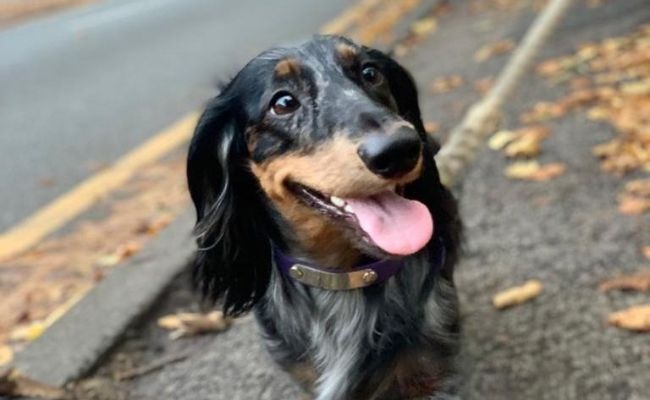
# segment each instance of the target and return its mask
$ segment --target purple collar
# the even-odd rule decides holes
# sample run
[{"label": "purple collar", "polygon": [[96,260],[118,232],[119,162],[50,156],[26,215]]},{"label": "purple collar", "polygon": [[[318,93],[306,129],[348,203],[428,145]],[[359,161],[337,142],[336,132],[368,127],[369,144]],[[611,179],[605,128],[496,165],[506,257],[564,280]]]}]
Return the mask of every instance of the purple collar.
[{"label": "purple collar", "polygon": [[[273,249],[275,264],[282,273],[304,284],[330,290],[351,290],[385,282],[400,271],[405,265],[404,259],[387,259],[355,267],[344,272],[330,268],[305,263],[284,254],[276,248]],[[444,247],[441,242],[435,268],[444,262]]]},{"label": "purple collar", "polygon": [[403,260],[399,259],[395,260],[389,259],[358,266],[344,272],[330,268],[325,268],[305,263],[290,257],[275,249],[274,252],[275,263],[282,273],[296,280],[305,284],[331,290],[350,290],[369,286],[375,284],[384,282],[397,273],[404,265]]}]

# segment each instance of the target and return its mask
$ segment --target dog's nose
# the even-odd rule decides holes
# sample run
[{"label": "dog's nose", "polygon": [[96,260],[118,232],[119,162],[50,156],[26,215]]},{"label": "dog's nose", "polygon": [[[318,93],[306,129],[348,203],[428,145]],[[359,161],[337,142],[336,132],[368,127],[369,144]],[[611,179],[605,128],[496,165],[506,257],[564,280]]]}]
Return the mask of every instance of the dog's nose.
[{"label": "dog's nose", "polygon": [[368,168],[376,174],[385,178],[397,178],[404,175],[412,170],[417,164],[421,151],[421,141],[416,131],[410,128],[404,127],[400,127],[395,133],[389,134],[372,134],[363,141],[357,150],[360,157]]}]

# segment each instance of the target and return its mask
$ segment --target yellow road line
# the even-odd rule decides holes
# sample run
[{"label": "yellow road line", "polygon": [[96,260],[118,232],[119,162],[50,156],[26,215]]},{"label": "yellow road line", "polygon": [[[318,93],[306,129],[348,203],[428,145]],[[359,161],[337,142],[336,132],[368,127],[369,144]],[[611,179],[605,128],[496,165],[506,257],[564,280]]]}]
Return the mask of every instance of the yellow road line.
[{"label": "yellow road line", "polygon": [[125,155],[110,167],[92,176],[50,203],[0,236],[0,261],[16,255],[26,250],[37,243],[44,237],[53,232],[90,207],[99,199],[120,186],[142,167],[160,158],[189,140],[192,134],[198,118],[198,112],[193,112],[156,135],[135,149]]},{"label": "yellow road line", "polygon": [[[198,112],[192,112],[122,157],[110,167],[90,177],[13,227],[0,235],[0,261],[6,260],[27,250],[89,208],[105,195],[118,188],[144,166],[161,158],[190,139],[198,118]],[[362,0],[357,4],[347,9],[318,30],[322,33],[341,34],[356,22],[364,13],[377,4],[379,0]]]}]

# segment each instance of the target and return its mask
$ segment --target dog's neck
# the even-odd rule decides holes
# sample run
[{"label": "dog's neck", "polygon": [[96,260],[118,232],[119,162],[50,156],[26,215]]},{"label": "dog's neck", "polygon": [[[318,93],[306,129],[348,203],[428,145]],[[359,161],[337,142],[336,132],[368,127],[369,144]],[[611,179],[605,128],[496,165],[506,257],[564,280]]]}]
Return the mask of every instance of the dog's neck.
[{"label": "dog's neck", "polygon": [[316,231],[307,226],[296,226],[292,235],[290,236],[287,254],[295,258],[307,260],[314,264],[321,265],[333,269],[349,270],[363,261],[364,257],[362,253],[351,244],[339,230],[333,227],[322,227]]},{"label": "dog's neck", "polygon": [[276,222],[279,227],[279,232],[287,247],[282,250],[289,256],[333,269],[347,270],[364,261],[365,257],[360,250],[354,247],[343,230],[321,216],[315,214],[312,210],[300,205],[289,205],[280,203],[275,205],[279,213],[276,217]]}]

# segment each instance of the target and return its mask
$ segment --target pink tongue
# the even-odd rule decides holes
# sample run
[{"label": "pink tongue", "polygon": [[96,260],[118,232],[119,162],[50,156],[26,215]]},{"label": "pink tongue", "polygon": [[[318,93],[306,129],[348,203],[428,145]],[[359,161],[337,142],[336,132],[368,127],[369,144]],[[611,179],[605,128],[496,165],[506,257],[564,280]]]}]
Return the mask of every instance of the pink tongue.
[{"label": "pink tongue", "polygon": [[358,220],[360,226],[370,237],[375,244],[389,254],[400,255],[410,255],[422,249],[431,238],[433,233],[433,218],[425,205],[418,201],[406,199],[390,191],[374,196],[365,198],[346,198],[345,200],[351,207]]}]

